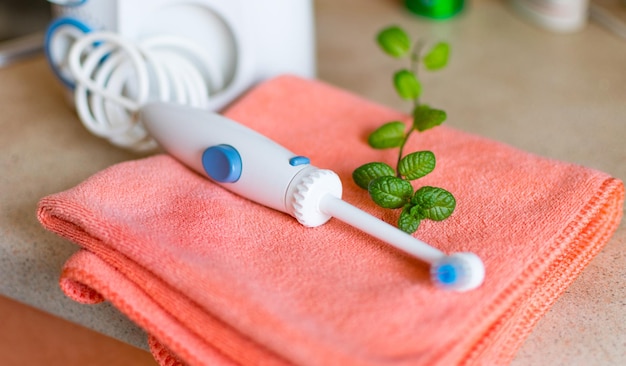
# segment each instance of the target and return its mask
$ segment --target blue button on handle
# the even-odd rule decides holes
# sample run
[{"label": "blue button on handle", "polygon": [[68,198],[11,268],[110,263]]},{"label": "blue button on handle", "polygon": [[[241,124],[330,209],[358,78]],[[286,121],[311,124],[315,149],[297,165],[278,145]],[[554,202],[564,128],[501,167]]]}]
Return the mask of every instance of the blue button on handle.
[{"label": "blue button on handle", "polygon": [[203,152],[202,159],[203,168],[209,177],[220,183],[233,183],[238,181],[241,176],[242,170],[242,160],[238,151],[233,146],[223,144],[210,147]]},{"label": "blue button on handle", "polygon": [[296,156],[292,158],[291,158],[289,162],[291,166],[297,166],[310,164],[310,160],[308,157],[302,156]]}]

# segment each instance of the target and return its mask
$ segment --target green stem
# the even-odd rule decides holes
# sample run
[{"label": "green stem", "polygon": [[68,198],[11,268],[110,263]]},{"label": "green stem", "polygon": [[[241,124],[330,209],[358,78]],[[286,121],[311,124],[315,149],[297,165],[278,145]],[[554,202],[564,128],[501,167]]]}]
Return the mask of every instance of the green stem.
[{"label": "green stem", "polygon": [[[419,39],[414,45],[410,58],[410,69],[418,80],[419,63],[421,56],[421,52],[425,44]],[[399,153],[396,165],[396,171],[399,178],[401,178],[399,171],[400,160],[402,160],[404,148],[409,139],[411,135],[415,130],[412,123],[411,127],[407,133],[399,149]],[[415,98],[413,101],[413,111],[421,104],[419,98]]]},{"label": "green stem", "polygon": [[411,54],[411,60],[410,58],[411,64],[411,71],[417,76],[418,71],[421,52],[424,46],[424,42],[420,40],[418,40],[414,45]]},{"label": "green stem", "polygon": [[[410,70],[419,81],[419,63],[421,58],[421,54],[422,50],[425,45],[420,39],[414,45],[410,57]],[[418,107],[420,103],[418,97],[413,102],[413,107],[414,109]]]},{"label": "green stem", "polygon": [[403,156],[403,151],[406,144],[411,135],[415,130],[412,125],[410,129],[407,133],[402,143],[399,148],[399,153],[396,165],[396,170],[398,178],[401,178],[399,170],[399,166]]}]

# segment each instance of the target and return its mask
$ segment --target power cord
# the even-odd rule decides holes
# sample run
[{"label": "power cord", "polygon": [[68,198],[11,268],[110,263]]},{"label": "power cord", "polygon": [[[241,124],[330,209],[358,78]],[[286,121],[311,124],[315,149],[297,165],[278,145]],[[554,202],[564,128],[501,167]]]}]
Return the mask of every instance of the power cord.
[{"label": "power cord", "polygon": [[138,42],[133,42],[113,32],[100,31],[88,33],[77,39],[71,48],[68,57],[68,67],[75,82],[74,97],[77,112],[82,122],[89,131],[96,135],[107,139],[114,145],[136,151],[150,151],[158,145],[147,132],[138,117],[138,110],[149,101],[165,101],[188,105],[200,108],[207,108],[211,96],[223,89],[225,81],[223,76],[210,54],[190,40],[178,37],[168,36],[151,37]]}]

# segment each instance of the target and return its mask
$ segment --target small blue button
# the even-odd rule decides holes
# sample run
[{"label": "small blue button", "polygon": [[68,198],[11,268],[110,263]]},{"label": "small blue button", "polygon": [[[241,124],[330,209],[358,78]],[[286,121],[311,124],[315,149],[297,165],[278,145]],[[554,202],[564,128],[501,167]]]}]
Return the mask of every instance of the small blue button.
[{"label": "small blue button", "polygon": [[291,158],[289,162],[291,166],[296,166],[310,164],[310,160],[308,157],[302,156],[297,156],[292,158]]},{"label": "small blue button", "polygon": [[220,183],[233,183],[238,181],[241,176],[242,170],[242,163],[241,156],[235,148],[229,145],[217,145],[206,149],[203,153],[202,158],[203,167],[208,176]]}]

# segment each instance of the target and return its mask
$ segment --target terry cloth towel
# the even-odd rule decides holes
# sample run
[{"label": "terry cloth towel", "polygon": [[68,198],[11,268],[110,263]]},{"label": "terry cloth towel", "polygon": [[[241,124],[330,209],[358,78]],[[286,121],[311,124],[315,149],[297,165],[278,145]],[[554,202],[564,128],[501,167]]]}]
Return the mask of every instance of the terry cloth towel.
[{"label": "terry cloth towel", "polygon": [[[540,318],[608,240],[620,222],[624,193],[623,183],[599,171],[539,157],[490,140],[442,126],[414,136],[406,151],[433,150],[439,162],[434,172],[414,184],[440,186],[454,193],[458,206],[450,218],[441,222],[423,222],[415,236],[446,252],[472,251],[486,262],[486,280],[480,288],[466,293],[445,292],[430,285],[427,265],[334,219],[318,228],[304,228],[294,218],[243,199],[191,171],[165,154],[111,166],[74,188],[41,199],[38,215],[42,225],[83,247],[64,266],[59,283],[68,296],[82,303],[110,302],[147,331],[154,356],[163,365],[403,365],[506,364]],[[397,151],[373,150],[366,143],[366,135],[385,122],[408,117],[324,83],[284,75],[260,85],[237,102],[225,115],[272,138],[295,153],[308,156],[314,165],[336,171],[343,181],[345,200],[393,224],[400,212],[378,208],[350,178],[354,168],[371,161],[393,162]]]}]

